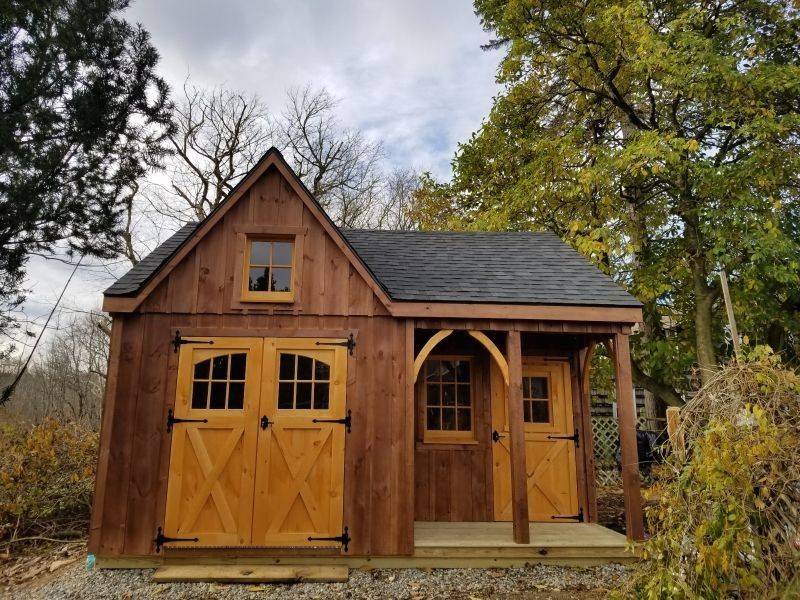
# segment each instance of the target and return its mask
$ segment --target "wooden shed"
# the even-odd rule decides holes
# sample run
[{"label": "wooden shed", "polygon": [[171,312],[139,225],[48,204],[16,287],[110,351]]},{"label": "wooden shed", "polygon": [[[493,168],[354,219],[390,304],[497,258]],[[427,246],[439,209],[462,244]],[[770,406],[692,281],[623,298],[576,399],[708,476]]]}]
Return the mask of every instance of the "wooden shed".
[{"label": "wooden shed", "polygon": [[641,320],[640,303],[550,233],[410,232],[337,229],[276,149],[271,149],[207,219],[183,227],[106,291],[103,308],[113,316],[111,352],[89,546],[102,566],[131,566],[186,561],[241,560],[262,563],[409,566],[506,566],[544,561],[589,563],[626,558],[625,537],[597,524],[588,382],[589,361],[596,344],[606,344],[614,356],[628,539],[643,538],[629,349],[630,326]]}]

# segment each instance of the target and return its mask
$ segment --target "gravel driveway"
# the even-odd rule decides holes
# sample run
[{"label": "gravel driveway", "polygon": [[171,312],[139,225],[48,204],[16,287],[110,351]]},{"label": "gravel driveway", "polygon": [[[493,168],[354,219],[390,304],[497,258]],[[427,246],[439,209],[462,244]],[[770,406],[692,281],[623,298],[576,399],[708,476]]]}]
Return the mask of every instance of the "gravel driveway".
[{"label": "gravel driveway", "polygon": [[10,599],[102,599],[109,598],[130,600],[152,598],[186,599],[221,598],[295,599],[310,600],[326,598],[421,600],[427,598],[457,598],[467,600],[493,598],[580,600],[606,597],[607,590],[615,587],[626,578],[626,568],[619,565],[608,565],[583,569],[548,566],[503,570],[495,569],[377,570],[368,571],[352,570],[348,583],[305,583],[288,585],[218,584],[199,583],[185,584],[154,584],[149,581],[154,570],[95,570],[88,573],[81,564],[74,564],[57,571],[38,581],[4,590]]}]

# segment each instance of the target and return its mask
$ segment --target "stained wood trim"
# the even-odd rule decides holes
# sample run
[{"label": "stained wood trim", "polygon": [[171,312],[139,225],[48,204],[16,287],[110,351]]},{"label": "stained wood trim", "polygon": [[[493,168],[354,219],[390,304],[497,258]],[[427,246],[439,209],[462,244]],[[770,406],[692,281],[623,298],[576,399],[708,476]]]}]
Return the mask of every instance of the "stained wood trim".
[{"label": "stained wood trim", "polygon": [[514,541],[519,544],[529,544],[530,540],[527,486],[528,479],[526,462],[525,429],[522,400],[522,381],[521,338],[519,331],[510,331],[507,335],[507,350],[509,369],[508,402],[507,407],[509,423],[512,500],[513,534]]},{"label": "stained wood trim", "polygon": [[502,320],[515,319],[553,321],[573,321],[619,323],[635,323],[643,321],[641,308],[582,306],[540,305],[447,303],[403,302],[392,302],[389,307],[389,312],[396,317],[435,318],[497,319]]},{"label": "stained wood trim", "polygon": [[291,329],[287,328],[275,329],[268,328],[264,329],[256,327],[248,328],[200,327],[179,327],[182,336],[203,338],[212,337],[252,337],[275,338],[330,338],[345,339],[352,333],[357,344],[359,329]]},{"label": "stained wood trim", "polygon": [[427,341],[418,354],[414,361],[414,383],[418,378],[419,373],[426,359],[438,343],[448,336],[453,333],[453,330],[441,330],[436,333]]},{"label": "stained wood trim", "polygon": [[238,234],[276,236],[291,236],[304,235],[308,233],[308,227],[287,226],[277,225],[248,225],[240,224],[233,227],[234,233]]},{"label": "stained wood trim", "polygon": [[509,368],[506,359],[491,339],[482,332],[471,330],[468,331],[469,335],[481,343],[489,352],[496,362],[503,375],[506,385],[509,385]]},{"label": "stained wood trim", "polygon": [[306,188],[302,184],[277,150],[273,148],[265,154],[261,160],[234,189],[232,193],[203,221],[199,227],[165,265],[164,264],[139,293],[133,297],[104,297],[103,309],[106,312],[134,312],[141,304],[176,266],[195,248],[201,239],[206,236],[264,173],[273,166],[280,172],[307,208],[318,221],[385,306],[389,307],[390,299],[379,283],[346,241],[341,233],[325,214]]},{"label": "stained wood trim", "polygon": [[629,342],[628,335],[618,334],[614,338],[614,360],[616,375],[616,386],[620,439],[622,475],[626,523],[626,533],[629,540],[644,540],[644,530],[636,432],[636,408],[633,394]]}]

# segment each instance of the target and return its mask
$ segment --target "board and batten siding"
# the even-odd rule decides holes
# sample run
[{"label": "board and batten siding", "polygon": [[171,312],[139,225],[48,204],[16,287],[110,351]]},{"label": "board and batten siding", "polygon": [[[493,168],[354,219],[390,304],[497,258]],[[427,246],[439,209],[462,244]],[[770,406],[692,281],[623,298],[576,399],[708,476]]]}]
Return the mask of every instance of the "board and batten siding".
[{"label": "board and batten siding", "polygon": [[[178,329],[183,336],[320,337],[355,335],[354,356],[348,357],[347,408],[352,411],[352,430],[345,441],[344,522],[353,538],[347,555],[407,555],[413,553],[413,494],[408,493],[409,464],[413,464],[413,450],[408,423],[413,421],[413,407],[407,400],[408,327],[405,321],[391,318],[370,287],[275,168],[270,168],[155,289],[134,314],[113,314],[112,347],[102,426],[95,497],[90,528],[89,551],[100,556],[141,556],[155,553],[153,540],[164,519],[171,435],[166,431],[167,411],[174,406],[178,358],[170,342]],[[249,309],[233,308],[236,241],[236,225],[305,227],[299,302],[286,305],[262,305]]]}]

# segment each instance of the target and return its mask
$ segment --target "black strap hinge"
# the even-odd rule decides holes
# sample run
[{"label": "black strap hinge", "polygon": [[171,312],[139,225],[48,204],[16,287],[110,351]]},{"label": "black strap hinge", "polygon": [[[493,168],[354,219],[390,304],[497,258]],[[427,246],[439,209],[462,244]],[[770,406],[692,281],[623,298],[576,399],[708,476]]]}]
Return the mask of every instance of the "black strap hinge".
[{"label": "black strap hinge", "polygon": [[207,423],[209,419],[192,419],[176,418],[172,409],[169,409],[167,419],[167,433],[171,432],[174,424],[179,423],[192,422],[196,422]]},{"label": "black strap hinge", "polygon": [[172,542],[198,542],[199,538],[196,537],[192,538],[178,538],[168,537],[163,534],[162,527],[158,527],[157,531],[157,535],[153,541],[154,541],[156,552],[159,553],[164,544]]},{"label": "black strap hinge", "polygon": [[350,356],[352,356],[356,344],[352,333],[350,333],[346,341],[338,342],[323,342],[317,341],[315,345],[322,346],[343,346],[347,348]]},{"label": "black strap hinge", "polygon": [[331,423],[342,424],[346,426],[347,433],[351,433],[352,415],[351,410],[348,409],[346,418],[338,419],[322,419],[316,418],[312,419],[312,423]]},{"label": "black strap hinge", "polygon": [[551,515],[551,519],[575,520],[582,523],[585,520],[583,508],[580,506],[578,514],[572,515]]},{"label": "black strap hinge", "polygon": [[349,544],[352,540],[349,534],[347,526],[344,526],[343,532],[341,536],[333,537],[307,537],[308,541],[335,541],[341,543],[343,548],[344,552],[348,551]]},{"label": "black strap hinge", "polygon": [[576,428],[573,435],[569,436],[548,435],[546,439],[561,439],[572,440],[576,446],[579,446],[579,432]]},{"label": "black strap hinge", "polygon": [[181,345],[190,344],[204,344],[213,345],[215,341],[211,340],[186,340],[182,338],[179,330],[176,330],[175,335],[171,343],[174,348],[174,352],[177,353]]}]

